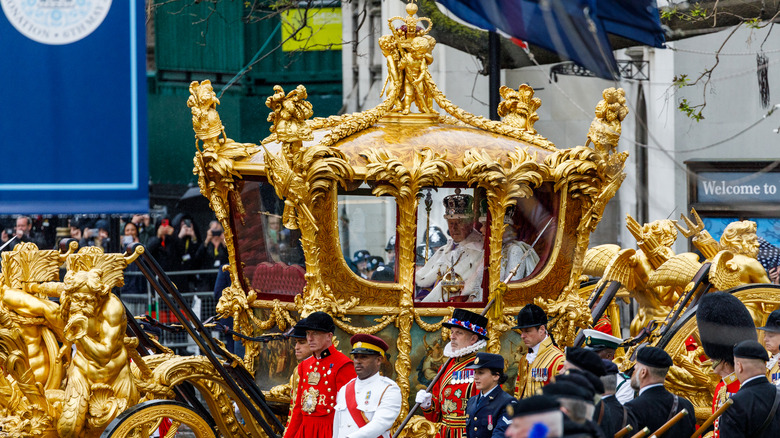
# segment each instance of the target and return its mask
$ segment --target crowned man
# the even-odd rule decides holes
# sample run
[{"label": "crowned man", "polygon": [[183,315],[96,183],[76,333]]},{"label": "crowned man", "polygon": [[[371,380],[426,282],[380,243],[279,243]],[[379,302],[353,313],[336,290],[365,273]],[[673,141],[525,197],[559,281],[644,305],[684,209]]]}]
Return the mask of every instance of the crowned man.
[{"label": "crowned man", "polygon": [[[734,364],[733,346],[745,340],[757,340],[756,329],[751,315],[743,303],[737,297],[725,292],[714,292],[703,295],[697,308],[696,317],[701,343],[705,353],[712,361],[712,370],[722,378],[716,386],[712,403],[712,413],[718,409],[740,389],[740,382],[735,373]],[[716,419],[713,425],[715,438],[720,437],[720,419]]]},{"label": "crowned man", "polygon": [[563,352],[555,345],[547,330],[547,316],[542,308],[534,304],[528,304],[519,311],[517,318],[517,324],[513,329],[521,330],[521,336],[528,349],[525,359],[518,366],[518,373],[515,388],[515,398],[520,399],[535,395],[544,386],[551,382],[551,379],[562,371],[565,359]]},{"label": "crowned man", "polygon": [[292,412],[283,438],[329,437],[333,435],[333,423],[336,394],[340,389],[356,376],[352,361],[333,346],[334,320],[325,312],[314,312],[297,324],[296,328],[305,330],[307,339],[312,355],[299,364],[297,368],[298,382]]},{"label": "crowned man", "polygon": [[444,355],[452,360],[442,365],[447,367],[441,374],[441,378],[434,384],[430,392],[421,389],[416,396],[416,402],[421,405],[425,418],[433,422],[441,422],[441,427],[436,436],[438,438],[460,438],[466,436],[465,429],[467,421],[466,410],[468,399],[477,393],[474,383],[474,370],[466,368],[474,363],[477,351],[485,347],[487,338],[487,318],[472,312],[462,309],[454,309],[452,318],[441,325],[450,328],[450,342],[444,347]]},{"label": "crowned man", "polygon": [[350,340],[352,347],[351,354],[357,376],[340,389],[337,395],[333,431],[333,438],[387,438],[391,436],[389,430],[400,413],[402,398],[399,386],[392,380],[380,374],[380,368],[387,359],[388,344],[379,337],[366,334],[356,334]]},{"label": "crowned man", "polygon": [[756,329],[764,332],[763,343],[769,354],[770,359],[767,363],[768,377],[771,383],[780,386],[780,309],[771,312],[764,326]]},{"label": "crowned man", "polygon": [[[447,221],[450,237],[445,245],[438,249],[423,267],[419,268],[415,275],[415,280],[418,287],[427,288],[432,287],[431,292],[423,298],[422,302],[482,302],[482,282],[484,266],[484,239],[481,233],[474,229],[473,197],[467,194],[461,194],[457,188],[455,194],[444,197],[443,202],[445,209],[444,217]],[[462,288],[457,292],[449,292],[441,286],[448,282],[462,282]]]}]

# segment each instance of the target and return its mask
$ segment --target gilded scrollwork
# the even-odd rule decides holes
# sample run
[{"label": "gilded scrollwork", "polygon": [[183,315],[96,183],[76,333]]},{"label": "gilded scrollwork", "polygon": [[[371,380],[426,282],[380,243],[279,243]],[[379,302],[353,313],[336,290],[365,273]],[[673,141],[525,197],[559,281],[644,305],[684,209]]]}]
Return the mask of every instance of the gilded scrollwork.
[{"label": "gilded scrollwork", "polygon": [[[538,163],[535,156],[522,149],[518,148],[508,154],[508,160],[495,160],[484,151],[468,150],[463,161],[463,173],[468,179],[468,185],[475,185],[484,189],[491,218],[503,218],[507,208],[516,204],[518,198],[527,198],[533,196],[533,189],[539,187],[548,175],[547,168]],[[506,290],[506,285],[501,283],[505,280],[501,278],[502,239],[491,239],[489,248],[488,275],[489,301],[493,301],[493,309],[487,314],[491,322],[488,350],[496,353],[500,347],[497,333],[492,327],[503,318],[503,294]],[[492,220],[490,226],[490,236],[503,236],[507,224],[502,220]]]},{"label": "gilded scrollwork", "polygon": [[498,104],[498,115],[503,118],[503,122],[532,134],[537,133],[533,126],[539,118],[536,112],[541,105],[541,99],[534,97],[534,92],[533,88],[526,84],[521,84],[517,90],[504,86],[500,88],[499,92],[504,100]]}]

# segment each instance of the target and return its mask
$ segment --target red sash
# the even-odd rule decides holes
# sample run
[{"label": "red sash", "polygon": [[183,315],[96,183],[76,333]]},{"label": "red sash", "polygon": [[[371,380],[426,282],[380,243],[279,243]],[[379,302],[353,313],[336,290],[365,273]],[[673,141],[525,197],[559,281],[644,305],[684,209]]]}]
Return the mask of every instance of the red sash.
[{"label": "red sash", "polygon": [[[358,428],[364,427],[368,422],[363,412],[357,409],[357,402],[355,396],[355,378],[345,385],[345,397],[347,409]],[[382,438],[381,436],[377,438]]]}]

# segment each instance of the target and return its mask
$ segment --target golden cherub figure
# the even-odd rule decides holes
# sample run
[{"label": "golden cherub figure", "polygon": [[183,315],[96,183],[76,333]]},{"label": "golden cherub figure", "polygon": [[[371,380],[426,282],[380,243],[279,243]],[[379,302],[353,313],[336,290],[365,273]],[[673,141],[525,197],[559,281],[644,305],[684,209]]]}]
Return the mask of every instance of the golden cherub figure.
[{"label": "golden cherub figure", "polygon": [[311,128],[306,124],[306,120],[313,115],[313,111],[312,104],[307,101],[307,90],[303,85],[299,85],[293,90],[286,94],[281,86],[277,85],[274,88],[274,94],[266,99],[266,106],[273,111],[269,114],[267,120],[272,123],[270,131],[276,133],[277,139],[281,142],[285,142],[289,143],[310,140],[313,138]]}]

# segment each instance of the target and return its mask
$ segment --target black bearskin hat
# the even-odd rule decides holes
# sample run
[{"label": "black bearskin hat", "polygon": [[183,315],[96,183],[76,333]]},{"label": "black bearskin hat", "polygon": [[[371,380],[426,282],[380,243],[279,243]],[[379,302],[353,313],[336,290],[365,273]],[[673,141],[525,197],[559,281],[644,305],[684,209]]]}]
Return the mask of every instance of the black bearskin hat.
[{"label": "black bearskin hat", "polygon": [[696,318],[702,345],[706,355],[714,361],[719,360],[734,364],[733,347],[744,340],[757,340],[756,329],[752,317],[743,303],[737,297],[725,292],[714,292],[704,295],[701,299],[696,312]]}]

